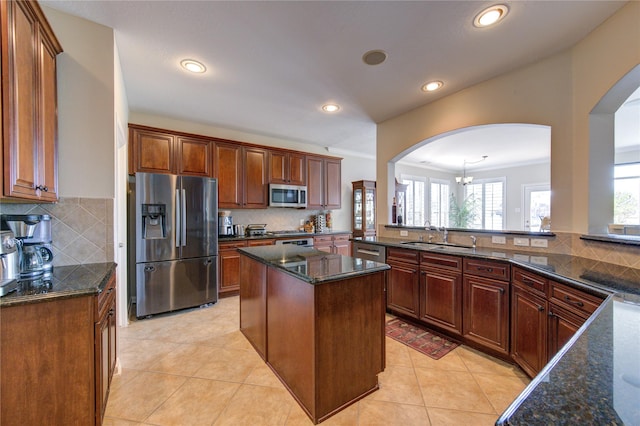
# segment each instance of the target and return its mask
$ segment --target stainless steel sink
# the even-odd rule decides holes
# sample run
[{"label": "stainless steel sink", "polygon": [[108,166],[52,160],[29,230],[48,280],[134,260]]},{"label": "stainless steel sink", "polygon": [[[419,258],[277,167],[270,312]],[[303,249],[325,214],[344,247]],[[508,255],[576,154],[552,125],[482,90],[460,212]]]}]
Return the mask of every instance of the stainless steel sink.
[{"label": "stainless steel sink", "polygon": [[462,252],[467,253],[474,252],[476,248],[466,246],[450,245],[436,245],[438,246],[432,248],[432,250],[437,251],[455,252],[459,253]]}]

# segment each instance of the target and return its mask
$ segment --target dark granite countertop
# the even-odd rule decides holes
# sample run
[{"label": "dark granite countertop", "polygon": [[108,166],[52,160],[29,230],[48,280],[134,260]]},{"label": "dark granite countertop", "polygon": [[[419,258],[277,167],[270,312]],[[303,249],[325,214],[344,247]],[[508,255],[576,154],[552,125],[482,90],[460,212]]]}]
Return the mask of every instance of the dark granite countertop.
[{"label": "dark granite countertop", "polygon": [[43,302],[58,298],[68,298],[100,294],[116,268],[116,264],[112,262],[101,263],[54,267],[50,277],[31,280],[20,280],[16,290],[0,298],[0,308],[24,304]]},{"label": "dark granite countertop", "polygon": [[420,246],[405,244],[407,240],[393,238],[377,237],[361,241],[365,243],[399,248],[430,251],[476,258],[508,261],[513,264],[533,271],[553,280],[566,283],[587,292],[606,297],[609,293],[618,292],[640,294],[640,270],[590,259],[560,254],[505,250],[493,248],[479,247],[475,249],[461,248],[458,252],[454,246],[449,246],[446,252],[439,249],[437,244],[431,244],[432,248],[426,248],[427,244]]},{"label": "dark granite countertop", "polygon": [[640,327],[640,296],[628,294],[615,294],[604,302],[583,327],[534,379],[500,417],[495,424],[499,425],[640,425],[640,419]]},{"label": "dark granite countertop", "polygon": [[311,284],[318,284],[386,270],[391,268],[386,264],[335,254],[331,254],[308,247],[303,247],[284,245],[275,245],[273,246],[265,246],[241,248],[240,252],[269,266],[277,268],[302,280]]}]

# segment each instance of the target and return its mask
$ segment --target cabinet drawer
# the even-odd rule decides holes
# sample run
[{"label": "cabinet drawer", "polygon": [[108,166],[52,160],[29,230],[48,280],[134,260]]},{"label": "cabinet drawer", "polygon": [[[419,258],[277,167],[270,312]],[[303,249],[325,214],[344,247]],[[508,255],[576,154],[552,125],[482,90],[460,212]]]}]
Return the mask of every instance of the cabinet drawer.
[{"label": "cabinet drawer", "polygon": [[387,248],[387,260],[403,262],[405,263],[418,264],[419,262],[419,252],[416,250],[412,250],[393,248]]},{"label": "cabinet drawer", "polygon": [[434,254],[430,253],[422,252],[420,261],[421,263],[421,267],[430,267],[460,272],[462,271],[462,258],[458,256],[442,255]]},{"label": "cabinet drawer", "polygon": [[333,238],[334,237],[330,235],[327,235],[323,236],[314,236],[314,244],[322,243],[331,242]]},{"label": "cabinet drawer", "polygon": [[337,242],[338,241],[349,241],[350,237],[350,235],[348,234],[344,234],[340,235],[337,235],[333,236],[333,240]]},{"label": "cabinet drawer", "polygon": [[513,268],[513,283],[523,288],[532,290],[545,296],[547,291],[548,284],[548,280],[542,277],[519,268]]},{"label": "cabinet drawer", "polygon": [[233,250],[238,248],[242,248],[247,246],[247,242],[245,241],[235,241],[231,242],[227,242],[219,243],[219,249],[220,251],[225,250]]},{"label": "cabinet drawer", "polygon": [[263,246],[274,245],[275,243],[275,239],[262,239],[260,240],[252,240],[247,242],[247,246],[250,247]]},{"label": "cabinet drawer", "polygon": [[585,318],[591,315],[598,307],[601,303],[602,299],[579,290],[553,281],[549,281],[550,293],[549,300],[554,303],[569,310],[577,313]]},{"label": "cabinet drawer", "polygon": [[495,279],[507,281],[510,279],[510,265],[501,262],[464,258],[464,273],[472,274],[478,276],[482,276]]},{"label": "cabinet drawer", "polygon": [[103,311],[109,307],[111,299],[115,298],[115,291],[116,285],[115,274],[113,274],[106,285],[102,292],[97,296],[97,314],[99,318]]}]

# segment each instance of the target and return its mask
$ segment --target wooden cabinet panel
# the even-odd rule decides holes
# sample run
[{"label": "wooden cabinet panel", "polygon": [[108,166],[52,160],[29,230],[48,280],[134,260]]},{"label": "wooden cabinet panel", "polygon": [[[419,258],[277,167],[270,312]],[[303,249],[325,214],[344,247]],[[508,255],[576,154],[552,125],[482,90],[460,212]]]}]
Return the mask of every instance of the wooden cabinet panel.
[{"label": "wooden cabinet panel", "polygon": [[547,362],[547,301],[543,298],[514,284],[512,288],[511,315],[512,320],[511,329],[511,351],[512,357],[530,377],[535,376]]},{"label": "wooden cabinet panel", "polygon": [[443,328],[455,334],[461,334],[462,330],[462,273],[433,268],[421,268],[420,288],[419,292],[420,302],[420,319],[426,322]]},{"label": "wooden cabinet panel", "polygon": [[236,249],[240,247],[246,247],[247,243],[246,241],[238,241],[234,242],[227,242],[219,243],[219,258],[220,266],[219,293],[219,297],[224,297],[238,294],[240,286],[240,254]]},{"label": "wooden cabinet panel", "polygon": [[513,267],[513,282],[518,284],[524,288],[526,288],[535,293],[543,297],[546,297],[547,290],[548,284],[548,280],[536,274],[522,269],[517,267]]},{"label": "wooden cabinet panel", "polygon": [[477,276],[482,276],[499,280],[510,281],[510,271],[511,269],[509,264],[495,261],[470,258],[464,258],[464,274],[471,274]]},{"label": "wooden cabinet panel", "polygon": [[351,256],[351,249],[350,234],[336,234],[334,235],[320,235],[314,236],[314,249],[334,254],[340,254],[346,256]]},{"label": "wooden cabinet panel", "polygon": [[583,292],[579,290],[553,281],[549,281],[549,301],[570,311],[586,319],[589,316],[599,307],[603,299],[593,295]]},{"label": "wooden cabinet panel", "polygon": [[262,239],[260,240],[253,240],[247,241],[247,246],[250,247],[261,246],[274,245],[276,240],[272,239]]},{"label": "wooden cabinet panel", "polygon": [[244,148],[244,169],[243,202],[242,207],[247,208],[266,208],[268,204],[267,164],[267,151],[262,149],[254,148]]},{"label": "wooden cabinet panel", "polygon": [[139,172],[156,173],[165,173],[170,174],[176,172],[174,150],[175,138],[172,134],[163,132],[133,128],[130,134],[130,141],[132,141],[133,155],[135,171]]},{"label": "wooden cabinet panel", "polygon": [[548,329],[548,360],[550,360],[573,336],[582,325],[586,319],[572,313],[550,302],[549,308]]},{"label": "wooden cabinet panel", "polygon": [[318,157],[307,156],[306,165],[307,163],[307,209],[322,209],[324,206],[324,189],[323,164],[323,159]]},{"label": "wooden cabinet panel", "polygon": [[498,351],[505,355],[509,354],[509,283],[501,281],[465,274],[463,282],[463,333],[464,337],[482,345]]},{"label": "wooden cabinet panel", "polygon": [[273,183],[297,185],[306,185],[306,172],[305,155],[281,151],[271,150],[269,153],[269,183]]},{"label": "wooden cabinet panel", "polygon": [[177,173],[180,175],[187,175],[207,177],[213,176],[212,170],[213,160],[212,154],[213,150],[212,148],[213,142],[205,139],[190,138],[184,137],[178,137],[176,146],[177,148]]},{"label": "wooden cabinet panel", "polygon": [[98,320],[95,325],[95,367],[96,389],[96,424],[101,424],[105,413],[111,381],[115,370],[117,357],[116,352],[116,321],[115,274],[98,297],[97,306],[97,310]]},{"label": "wooden cabinet panel", "polygon": [[341,209],[341,160],[311,156],[306,156],[307,174],[307,186],[308,192],[307,209]]},{"label": "wooden cabinet panel", "polygon": [[325,159],[325,196],[324,209],[341,209],[341,187],[342,183],[341,178],[341,160],[335,160]]},{"label": "wooden cabinet panel", "polygon": [[216,171],[218,182],[218,204],[219,208],[240,208],[242,204],[242,187],[243,183],[242,176],[242,147],[234,145],[217,143],[215,148],[216,154]]},{"label": "wooden cabinet panel", "polygon": [[349,235],[334,236],[334,251],[336,254],[340,254],[344,256],[351,256],[351,243]]},{"label": "wooden cabinet panel", "polygon": [[387,308],[415,318],[419,318],[419,269],[417,265],[396,262],[387,260],[387,263],[392,267],[388,274],[387,291]]},{"label": "wooden cabinet panel", "polygon": [[267,308],[266,304],[267,288],[267,266],[246,256],[241,256],[240,261],[241,272],[240,277],[242,284],[240,287],[240,329],[263,359],[267,360]]},{"label": "wooden cabinet panel", "polygon": [[1,28],[2,50],[2,80],[3,196],[42,201],[57,201],[57,134],[56,57],[62,50],[37,2],[19,1],[0,2],[2,21]]}]

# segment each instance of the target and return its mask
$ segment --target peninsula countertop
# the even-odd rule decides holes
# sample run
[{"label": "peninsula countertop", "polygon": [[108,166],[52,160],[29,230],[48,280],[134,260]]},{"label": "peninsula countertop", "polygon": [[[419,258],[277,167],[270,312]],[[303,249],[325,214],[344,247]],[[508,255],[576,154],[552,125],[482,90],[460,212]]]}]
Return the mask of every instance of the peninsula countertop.
[{"label": "peninsula countertop", "polygon": [[311,284],[318,284],[391,269],[387,264],[335,254],[331,254],[308,247],[304,247],[284,245],[274,245],[243,248],[239,248],[240,252],[258,261],[281,270]]},{"label": "peninsula countertop", "polygon": [[59,298],[68,298],[100,294],[116,269],[116,263],[112,262],[100,263],[54,267],[51,277],[28,280],[19,280],[17,290],[0,298],[0,308],[18,305],[43,302]]}]

